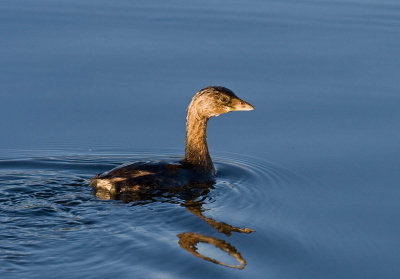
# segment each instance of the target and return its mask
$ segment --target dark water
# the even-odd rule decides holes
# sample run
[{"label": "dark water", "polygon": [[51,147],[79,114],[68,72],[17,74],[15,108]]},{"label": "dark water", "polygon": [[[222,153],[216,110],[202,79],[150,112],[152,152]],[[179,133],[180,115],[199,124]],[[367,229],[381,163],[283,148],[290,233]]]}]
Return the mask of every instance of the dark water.
[{"label": "dark water", "polygon": [[[0,273],[3,278],[205,278],[400,278],[400,187],[400,108],[400,5],[398,1],[357,0],[343,1],[173,1],[5,1],[0,6]],[[143,159],[177,159],[183,152],[186,107],[196,90],[210,84],[224,85],[255,106],[255,112],[232,113],[211,120],[208,129],[209,147],[219,173],[215,188],[189,205],[177,197],[160,197],[150,203],[125,203],[96,197],[87,185],[87,178],[121,163]],[[254,231],[226,233],[232,227]],[[232,268],[213,263],[210,259],[242,268]],[[198,254],[184,249],[196,245]]]}]

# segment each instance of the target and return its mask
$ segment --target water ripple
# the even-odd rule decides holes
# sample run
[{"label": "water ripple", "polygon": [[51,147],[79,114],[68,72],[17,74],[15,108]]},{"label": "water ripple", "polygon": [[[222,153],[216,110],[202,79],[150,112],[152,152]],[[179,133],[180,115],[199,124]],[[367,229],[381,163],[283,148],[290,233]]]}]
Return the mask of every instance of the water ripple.
[{"label": "water ripple", "polygon": [[[281,196],[290,181],[297,179],[290,171],[259,159],[231,154],[225,154],[214,158],[217,171],[216,183],[207,195],[199,197],[189,203],[176,196],[166,196],[158,197],[149,202],[128,204],[112,200],[103,200],[96,197],[88,186],[87,179],[94,175],[124,162],[150,159],[155,160],[159,159],[176,161],[180,158],[167,153],[149,154],[106,154],[81,154],[65,156],[33,156],[26,158],[1,158],[0,163],[0,235],[1,240],[0,253],[1,270],[5,272],[17,272],[21,275],[30,270],[59,270],[61,266],[83,271],[87,274],[100,268],[141,273],[150,268],[156,272],[172,272],[184,263],[194,268],[198,263],[193,255],[207,261],[230,267],[245,268],[247,247],[240,245],[240,239],[252,239],[258,234],[251,231],[258,230],[266,215],[272,215],[280,210]],[[238,260],[240,264],[229,264],[217,259],[218,255],[212,255],[219,249],[206,249],[211,255],[203,256],[189,241],[185,248],[191,255],[178,247],[177,235],[182,240],[183,235],[194,236],[198,239],[212,243]],[[276,235],[276,240],[288,243],[297,242],[279,235],[278,229],[271,229],[271,236]],[[170,266],[166,267],[163,263],[168,259]],[[234,234],[234,238],[225,239]]]}]

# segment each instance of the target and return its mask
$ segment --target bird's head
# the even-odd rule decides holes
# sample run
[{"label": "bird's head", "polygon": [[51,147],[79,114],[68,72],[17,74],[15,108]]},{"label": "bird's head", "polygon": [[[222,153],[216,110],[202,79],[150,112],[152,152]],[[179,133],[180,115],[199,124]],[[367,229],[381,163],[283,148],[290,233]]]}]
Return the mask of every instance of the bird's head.
[{"label": "bird's head", "polygon": [[227,88],[218,86],[212,86],[201,89],[197,92],[193,97],[191,102],[188,107],[188,112],[194,112],[198,116],[208,118],[229,112],[234,111],[247,111],[254,110],[253,106],[237,97],[232,91]]}]

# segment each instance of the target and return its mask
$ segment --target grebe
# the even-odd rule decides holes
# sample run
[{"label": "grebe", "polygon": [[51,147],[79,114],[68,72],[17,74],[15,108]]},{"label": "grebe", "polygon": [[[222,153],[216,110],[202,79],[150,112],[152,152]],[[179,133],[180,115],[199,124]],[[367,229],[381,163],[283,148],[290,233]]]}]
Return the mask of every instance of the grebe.
[{"label": "grebe", "polygon": [[206,138],[206,130],[208,119],[212,117],[232,111],[249,111],[254,109],[253,106],[237,97],[232,91],[224,87],[216,86],[212,86],[201,89],[194,95],[187,109],[185,149],[185,158],[179,162],[171,164],[163,161],[159,162],[137,162],[123,165],[115,168],[107,172],[97,175],[90,180],[90,185],[94,187],[97,193],[99,191],[115,196],[126,196],[130,197],[135,196],[150,195],[167,192],[172,193],[176,193],[197,188],[209,188],[214,183],[215,169],[209,153]]}]

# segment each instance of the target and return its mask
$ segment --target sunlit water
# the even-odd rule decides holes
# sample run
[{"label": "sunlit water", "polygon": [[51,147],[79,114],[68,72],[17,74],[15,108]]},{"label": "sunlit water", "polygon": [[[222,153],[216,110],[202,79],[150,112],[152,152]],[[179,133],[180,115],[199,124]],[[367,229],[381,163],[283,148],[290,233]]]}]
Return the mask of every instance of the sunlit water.
[{"label": "sunlit water", "polygon": [[[310,0],[188,1],[20,0],[1,0],[0,8],[0,278],[321,278],[400,278],[400,186],[400,78],[400,3],[396,0]],[[197,89],[213,84],[226,86],[255,107],[253,112],[233,112],[208,121],[208,145],[218,171],[217,183],[210,192],[189,203],[178,196],[162,196],[150,201],[124,203],[95,196],[86,179],[127,161],[164,159],[178,160],[183,153],[185,130],[185,109]]]}]

